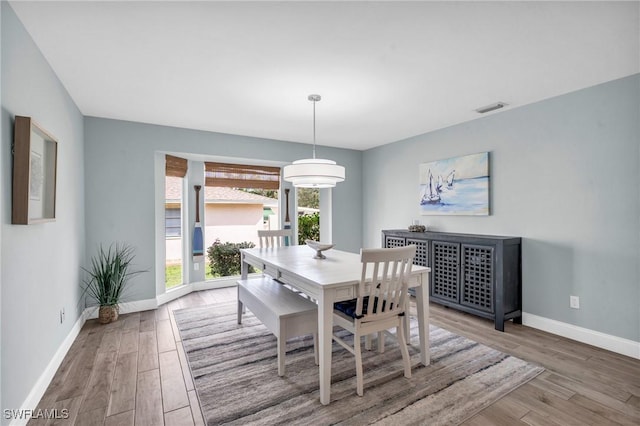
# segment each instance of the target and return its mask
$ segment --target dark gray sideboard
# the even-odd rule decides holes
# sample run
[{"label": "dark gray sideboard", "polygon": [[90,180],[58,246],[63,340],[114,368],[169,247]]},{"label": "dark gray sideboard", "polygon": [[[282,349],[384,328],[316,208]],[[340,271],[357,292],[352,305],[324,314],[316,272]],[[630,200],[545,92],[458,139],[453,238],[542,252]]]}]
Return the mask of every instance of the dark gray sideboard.
[{"label": "dark gray sideboard", "polygon": [[516,323],[522,323],[522,295],[521,238],[513,237],[437,232],[410,232],[406,230],[382,230],[382,247],[395,247],[415,244],[417,249],[414,264],[430,267],[430,300],[439,304],[493,320],[496,330],[504,331],[504,322],[511,319]]}]

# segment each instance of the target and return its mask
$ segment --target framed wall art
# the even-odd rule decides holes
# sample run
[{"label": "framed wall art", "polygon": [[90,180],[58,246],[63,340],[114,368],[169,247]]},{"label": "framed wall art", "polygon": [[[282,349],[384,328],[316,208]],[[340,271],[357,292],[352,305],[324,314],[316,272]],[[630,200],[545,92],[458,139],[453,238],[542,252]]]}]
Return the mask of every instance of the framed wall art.
[{"label": "framed wall art", "polygon": [[489,152],[475,154],[439,160],[419,165],[419,209],[421,215],[489,215]]},{"label": "framed wall art", "polygon": [[57,142],[55,138],[42,128],[29,117],[16,116],[14,128],[13,163],[12,207],[12,224],[31,224],[51,221],[55,220],[56,194]]}]

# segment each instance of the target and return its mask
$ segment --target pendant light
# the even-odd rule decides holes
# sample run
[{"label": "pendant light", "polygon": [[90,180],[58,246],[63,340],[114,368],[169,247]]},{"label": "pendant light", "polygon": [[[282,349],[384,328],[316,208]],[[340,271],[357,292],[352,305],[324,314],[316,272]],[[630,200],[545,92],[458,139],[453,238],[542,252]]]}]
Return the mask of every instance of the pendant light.
[{"label": "pendant light", "polygon": [[284,166],[284,180],[291,182],[294,187],[311,188],[326,188],[335,187],[336,183],[341,182],[345,180],[345,167],[337,165],[335,161],[316,158],[316,144],[315,103],[321,100],[321,96],[316,94],[308,95],[308,100],[313,102],[313,158],[309,159],[303,159],[295,161],[290,165]]}]

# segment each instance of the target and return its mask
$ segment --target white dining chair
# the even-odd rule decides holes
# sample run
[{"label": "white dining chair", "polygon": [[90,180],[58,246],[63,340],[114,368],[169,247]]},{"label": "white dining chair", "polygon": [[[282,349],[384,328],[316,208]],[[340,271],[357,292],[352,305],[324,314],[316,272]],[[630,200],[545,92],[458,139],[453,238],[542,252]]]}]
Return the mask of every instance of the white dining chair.
[{"label": "white dining chair", "polygon": [[[283,229],[279,230],[258,230],[259,244],[259,248],[278,248],[286,245],[285,237],[289,238],[289,245],[293,245],[293,233],[291,229]],[[278,277],[273,277],[288,288],[301,295],[313,301],[311,297],[296,289],[284,282]]]},{"label": "white dining chair", "polygon": [[[405,378],[411,378],[411,365],[405,335],[404,318],[406,313],[408,288],[407,284],[416,250],[415,244],[403,247],[375,249],[361,249],[362,274],[357,290],[357,297],[351,300],[334,303],[333,322],[337,325],[353,334],[353,346],[343,340],[334,333],[332,338],[355,356],[356,366],[357,392],[359,396],[363,396],[363,371],[361,347],[361,338],[377,332],[381,343],[382,332],[394,336],[386,331],[392,327],[396,328],[395,336],[398,342],[403,361]],[[376,278],[372,281],[367,282],[367,276]],[[379,348],[382,352],[382,343]]]},{"label": "white dining chair", "polygon": [[289,237],[289,245],[293,245],[293,234],[291,229],[283,229],[279,230],[258,230],[259,244],[260,248],[279,247],[285,246],[285,237]]}]

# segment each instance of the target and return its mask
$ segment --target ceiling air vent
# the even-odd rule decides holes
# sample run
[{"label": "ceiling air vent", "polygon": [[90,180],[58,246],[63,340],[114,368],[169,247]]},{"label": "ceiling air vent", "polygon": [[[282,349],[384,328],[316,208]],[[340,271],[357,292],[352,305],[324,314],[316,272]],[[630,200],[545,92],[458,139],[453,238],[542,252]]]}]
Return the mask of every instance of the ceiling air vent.
[{"label": "ceiling air vent", "polygon": [[499,102],[479,108],[475,110],[475,111],[482,114],[502,108],[507,105],[509,105],[503,102]]}]

